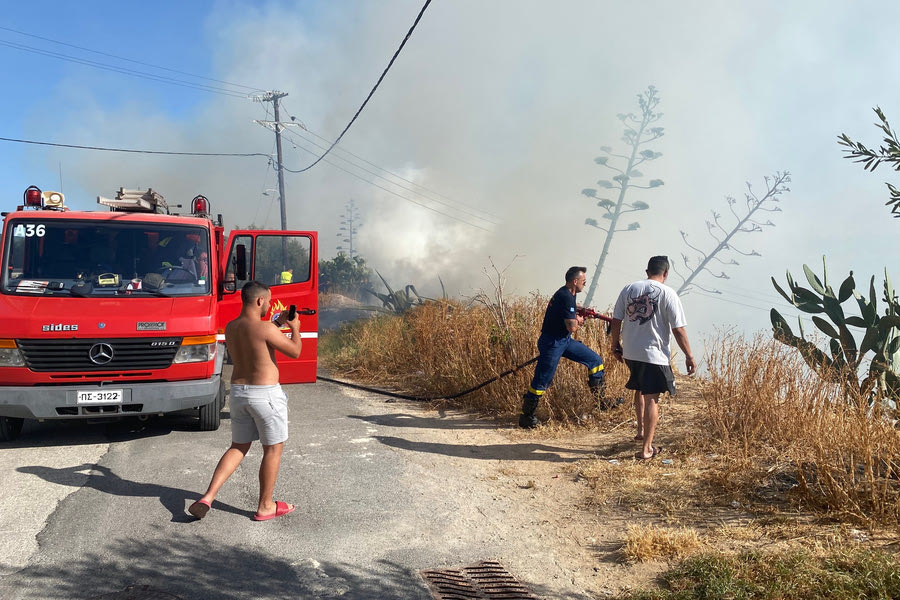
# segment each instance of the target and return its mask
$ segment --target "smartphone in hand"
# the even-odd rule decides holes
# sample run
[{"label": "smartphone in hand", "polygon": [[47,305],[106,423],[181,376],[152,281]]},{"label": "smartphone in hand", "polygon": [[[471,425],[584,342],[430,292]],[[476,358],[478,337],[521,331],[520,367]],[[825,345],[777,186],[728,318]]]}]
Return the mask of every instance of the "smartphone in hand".
[{"label": "smartphone in hand", "polygon": [[287,321],[291,321],[295,318],[297,314],[297,310],[296,305],[290,305],[289,307]]}]

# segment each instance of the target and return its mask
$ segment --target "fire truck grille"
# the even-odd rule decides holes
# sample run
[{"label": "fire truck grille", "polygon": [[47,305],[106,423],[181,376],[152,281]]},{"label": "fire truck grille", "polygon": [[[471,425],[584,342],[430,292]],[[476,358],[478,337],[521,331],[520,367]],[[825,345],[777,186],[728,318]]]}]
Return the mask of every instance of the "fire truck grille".
[{"label": "fire truck grille", "polygon": [[27,367],[34,371],[47,372],[121,371],[136,370],[162,369],[170,366],[181,344],[181,337],[176,338],[98,339],[86,339],[46,340],[42,339],[16,340],[18,347],[23,354]]}]

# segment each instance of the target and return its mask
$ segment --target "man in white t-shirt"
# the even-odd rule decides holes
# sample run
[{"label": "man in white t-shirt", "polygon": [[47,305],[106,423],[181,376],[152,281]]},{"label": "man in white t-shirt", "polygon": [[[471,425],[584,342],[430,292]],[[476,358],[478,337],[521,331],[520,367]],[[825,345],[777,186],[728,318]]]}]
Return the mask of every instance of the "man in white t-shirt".
[{"label": "man in white t-shirt", "polygon": [[683,308],[675,290],[665,284],[670,269],[667,256],[654,256],[648,261],[647,278],[628,285],[621,291],[614,308],[611,335],[613,351],[617,360],[626,362],[631,374],[625,388],[634,390],[634,404],[637,421],[637,434],[634,439],[643,442],[642,451],[635,454],[635,458],[642,460],[653,458],[662,450],[652,445],[658,420],[658,404],[660,393],[667,392],[674,397],[676,393],[671,365],[670,332],[684,354],[688,375],[695,373],[696,364],[689,345]]}]

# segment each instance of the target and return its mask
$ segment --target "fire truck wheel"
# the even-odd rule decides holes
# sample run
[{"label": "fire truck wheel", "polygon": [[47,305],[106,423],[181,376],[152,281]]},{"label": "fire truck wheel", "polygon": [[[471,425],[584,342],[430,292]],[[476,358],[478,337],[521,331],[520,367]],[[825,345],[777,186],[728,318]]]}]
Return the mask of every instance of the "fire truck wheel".
[{"label": "fire truck wheel", "polygon": [[24,422],[24,418],[6,417],[0,417],[0,441],[12,441],[18,438],[22,430]]},{"label": "fire truck wheel", "polygon": [[220,387],[218,397],[219,402],[220,410],[224,409],[226,401],[226,392],[225,383],[224,379],[220,379]]},{"label": "fire truck wheel", "polygon": [[225,389],[224,380],[220,380],[220,387],[216,398],[214,401],[199,408],[199,429],[202,431],[214,431],[218,429],[220,425],[221,415],[221,410],[224,403]]}]

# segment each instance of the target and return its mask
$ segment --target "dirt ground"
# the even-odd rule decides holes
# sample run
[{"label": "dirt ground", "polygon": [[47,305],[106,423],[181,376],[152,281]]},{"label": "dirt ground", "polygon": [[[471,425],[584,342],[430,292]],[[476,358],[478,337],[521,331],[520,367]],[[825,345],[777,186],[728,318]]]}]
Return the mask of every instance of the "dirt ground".
[{"label": "dirt ground", "polygon": [[[595,598],[612,597],[629,588],[653,586],[656,576],[668,566],[665,561],[638,562],[625,560],[623,545],[629,524],[658,523],[661,518],[656,506],[636,507],[619,505],[617,501],[596,502],[593,481],[583,473],[593,464],[620,470],[637,469],[655,478],[665,478],[679,461],[679,437],[686,435],[684,426],[674,427],[686,400],[679,396],[679,403],[666,402],[656,443],[665,450],[653,461],[636,461],[633,454],[641,447],[631,439],[635,435],[633,409],[625,405],[605,414],[606,422],[596,428],[575,430],[549,425],[530,431],[518,429],[513,422],[477,419],[461,412],[401,401],[386,404],[387,411],[407,413],[429,423],[430,427],[411,427],[403,433],[410,446],[455,449],[412,457],[426,468],[440,469],[453,484],[454,492],[472,497],[472,521],[480,527],[494,527],[498,536],[511,538],[509,555],[498,558],[523,582],[552,578],[567,589]],[[346,388],[345,393],[367,397],[380,404],[388,399]]]},{"label": "dirt ground", "polygon": [[[551,579],[577,597],[610,598],[630,589],[651,588],[661,584],[659,575],[681,557],[699,550],[731,551],[748,548],[767,550],[802,547],[815,550],[850,544],[867,544],[885,547],[897,544],[896,536],[857,529],[848,525],[826,521],[798,510],[789,502],[789,487],[763,482],[753,500],[728,492],[715,467],[723,458],[697,447],[697,414],[703,407],[696,380],[683,378],[678,381],[679,397],[663,399],[658,433],[653,445],[662,447],[662,454],[650,461],[635,461],[634,412],[630,403],[603,414],[596,427],[573,429],[549,425],[530,431],[518,429],[512,421],[481,420],[459,412],[403,402],[389,405],[428,420],[431,426],[406,431],[410,443],[447,448],[437,465],[433,454],[412,458],[428,468],[440,468],[454,484],[455,492],[472,496],[472,521],[482,527],[495,527],[498,536],[509,536],[519,550],[499,558],[523,582]],[[624,549],[630,526],[650,527],[663,532],[689,532],[688,542],[674,542],[674,547],[646,551],[643,561],[629,556]],[[378,396],[348,390],[382,403]],[[480,508],[486,497],[490,511]]]}]

